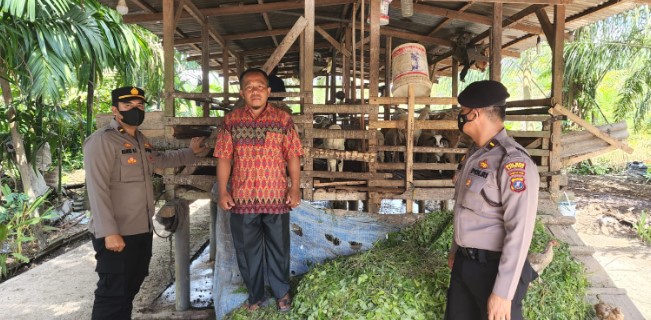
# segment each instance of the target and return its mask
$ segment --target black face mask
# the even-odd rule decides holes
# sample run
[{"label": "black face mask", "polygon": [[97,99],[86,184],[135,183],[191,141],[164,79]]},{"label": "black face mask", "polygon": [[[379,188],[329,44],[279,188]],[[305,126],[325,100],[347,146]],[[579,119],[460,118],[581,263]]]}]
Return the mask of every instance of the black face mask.
[{"label": "black face mask", "polygon": [[465,114],[461,114],[461,112],[460,111],[457,118],[458,124],[458,128],[463,134],[463,128],[467,122],[468,123],[474,121],[476,118],[472,120],[470,120],[469,121],[468,116],[474,110],[470,110],[469,112]]},{"label": "black face mask", "polygon": [[138,108],[133,108],[127,111],[119,111],[120,113],[123,117],[121,121],[126,124],[129,125],[134,126],[138,126],[143,123],[145,115],[144,111]]}]

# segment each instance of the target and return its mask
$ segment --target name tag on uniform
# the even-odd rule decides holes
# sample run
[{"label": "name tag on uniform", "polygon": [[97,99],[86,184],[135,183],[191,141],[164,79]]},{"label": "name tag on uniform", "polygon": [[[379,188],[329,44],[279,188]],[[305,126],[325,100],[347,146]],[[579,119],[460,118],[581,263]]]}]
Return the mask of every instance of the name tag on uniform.
[{"label": "name tag on uniform", "polygon": [[133,148],[131,149],[125,149],[121,150],[121,153],[124,154],[128,154],[137,153],[137,149],[133,149]]},{"label": "name tag on uniform", "polygon": [[489,174],[488,172],[476,168],[472,168],[471,170],[471,174],[484,178],[487,178]]}]

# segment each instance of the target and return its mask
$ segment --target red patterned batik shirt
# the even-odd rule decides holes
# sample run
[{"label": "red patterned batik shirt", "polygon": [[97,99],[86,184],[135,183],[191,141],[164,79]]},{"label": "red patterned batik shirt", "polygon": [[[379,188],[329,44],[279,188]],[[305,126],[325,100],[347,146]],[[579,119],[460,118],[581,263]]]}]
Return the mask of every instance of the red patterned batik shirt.
[{"label": "red patterned batik shirt", "polygon": [[284,203],[288,187],[286,166],[287,160],[304,155],[291,115],[271,105],[267,104],[259,116],[255,118],[249,106],[238,108],[226,115],[217,136],[214,157],[218,158],[233,159],[231,179],[231,193],[235,203],[231,211],[238,214],[262,213],[273,214],[280,214],[289,212],[290,206]]}]

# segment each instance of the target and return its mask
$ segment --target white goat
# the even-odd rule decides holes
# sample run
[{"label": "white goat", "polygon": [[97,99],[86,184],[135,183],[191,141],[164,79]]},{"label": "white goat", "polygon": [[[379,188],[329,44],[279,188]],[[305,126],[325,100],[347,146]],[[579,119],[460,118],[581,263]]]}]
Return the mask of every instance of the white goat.
[{"label": "white goat", "polygon": [[[335,123],[328,117],[322,117],[324,116],[315,118],[315,128],[323,128],[331,130],[340,130],[343,128],[341,126]],[[326,138],[323,142],[323,148],[333,150],[345,150],[345,139],[337,138]],[[343,160],[333,159],[327,159],[328,171],[333,172],[337,171],[342,172],[343,170]]]}]

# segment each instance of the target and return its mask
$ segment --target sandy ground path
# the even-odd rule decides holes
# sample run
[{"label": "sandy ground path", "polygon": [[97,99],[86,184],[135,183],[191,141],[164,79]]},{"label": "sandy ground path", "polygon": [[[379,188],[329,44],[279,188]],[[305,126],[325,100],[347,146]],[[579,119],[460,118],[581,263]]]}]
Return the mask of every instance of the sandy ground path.
[{"label": "sandy ground path", "polygon": [[[56,319],[67,320],[90,319],[95,287],[98,278],[94,271],[95,265],[94,252],[91,243],[87,242],[0,284],[0,319],[31,320],[47,320]],[[162,302],[158,298],[173,281],[172,276],[174,267],[170,260],[170,241],[154,236],[152,261],[150,267],[150,273],[134,301],[134,319],[152,318],[151,314],[158,314],[157,318],[166,318],[165,313],[172,314],[174,309],[174,302]],[[210,213],[208,200],[199,200],[190,205],[191,236],[190,253],[194,254],[208,241]]]}]

